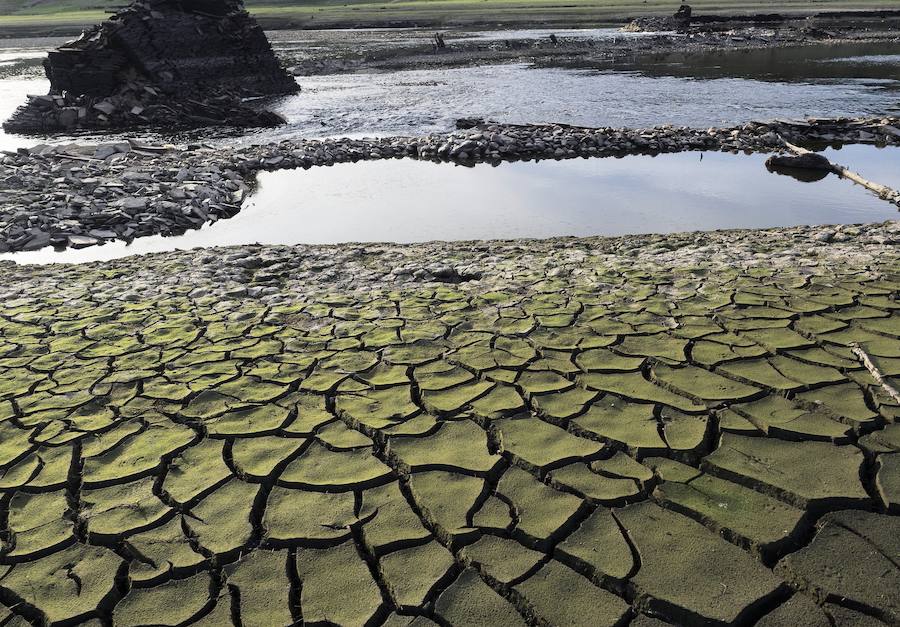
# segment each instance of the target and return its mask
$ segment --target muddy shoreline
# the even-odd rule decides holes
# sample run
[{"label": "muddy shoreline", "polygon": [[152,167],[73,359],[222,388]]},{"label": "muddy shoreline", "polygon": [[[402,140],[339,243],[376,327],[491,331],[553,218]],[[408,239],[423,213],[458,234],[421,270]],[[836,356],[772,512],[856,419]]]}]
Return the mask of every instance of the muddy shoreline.
[{"label": "muddy shoreline", "polygon": [[[878,548],[897,538],[896,492],[874,489],[893,477],[899,407],[856,358],[852,347],[889,369],[897,348],[897,251],[879,238],[896,237],[896,225],[842,228],[840,241],[824,242],[811,228],[654,236],[394,246],[372,245],[216,248],[81,266],[23,267],[0,263],[7,414],[3,432],[11,480],[2,488],[14,540],[5,545],[4,593],[24,600],[9,607],[7,624],[65,622],[116,624],[251,624],[413,624],[450,615],[439,624],[473,624],[456,607],[488,606],[494,615],[480,624],[527,625],[536,598],[548,624],[562,612],[545,598],[570,590],[577,576],[606,577],[603,564],[581,571],[581,544],[603,542],[630,556],[627,538],[639,537],[638,576],[601,588],[585,579],[577,611],[603,625],[684,622],[782,624],[865,624],[896,616],[895,589],[866,585],[894,572]],[[525,549],[572,572],[560,583],[506,600],[510,586],[469,567],[481,546],[500,531],[510,536],[495,554],[513,564]],[[431,575],[437,592],[420,606],[382,596],[373,578],[421,587],[417,568],[367,570],[364,556],[387,558],[420,545],[419,536],[441,552],[450,576]],[[340,615],[325,604],[334,598],[333,574],[354,571],[368,587],[343,596]],[[695,478],[714,488],[712,508],[679,497],[678,487]],[[814,592],[836,581],[847,605],[816,606]],[[596,489],[571,480],[563,469],[597,463]],[[46,515],[20,505],[24,499],[55,498],[64,505]],[[457,283],[435,279],[469,265],[482,277]],[[592,417],[612,409],[630,416],[627,429]],[[287,558],[305,565],[303,580],[285,576]],[[593,531],[595,516],[608,516],[616,536]],[[326,563],[319,556],[344,546],[351,558]],[[488,518],[479,493],[505,505]],[[826,545],[835,521],[854,526]],[[461,587],[457,574],[482,585],[483,594]],[[431,268],[432,279],[416,281],[409,268]],[[767,462],[737,467],[726,455]],[[625,519],[629,536],[619,531],[610,512]],[[74,563],[85,591],[70,583]],[[28,534],[36,523],[54,535]],[[466,507],[479,513],[464,527]]]},{"label": "muddy shoreline", "polygon": [[408,158],[467,165],[508,161],[581,158],[690,151],[781,152],[785,140],[794,144],[817,145],[855,144],[900,145],[900,118],[880,118],[763,122],[710,130],[665,126],[645,129],[581,128],[562,125],[507,125],[485,122],[451,133],[424,136],[365,139],[296,140],[230,149],[198,145],[174,147],[124,143],[95,146],[43,146],[4,153],[0,175],[0,248],[1,252],[38,250],[47,246],[76,248],[151,235],[176,235],[238,214],[253,185],[257,172],[314,167],[367,160]]},{"label": "muddy shoreline", "polygon": [[[523,62],[541,66],[577,68],[584,67],[604,68],[657,55],[714,53],[720,51],[742,51],[853,43],[891,44],[900,42],[900,10],[790,12],[731,15],[700,14],[689,27],[678,26],[665,16],[622,16],[612,19],[593,19],[546,22],[530,18],[509,22],[457,22],[444,20],[435,23],[399,21],[395,23],[365,22],[351,24],[305,23],[262,17],[256,18],[261,26],[272,33],[291,30],[316,30],[336,32],[349,28],[363,32],[381,29],[408,29],[414,36],[442,32],[448,45],[442,49],[434,48],[428,38],[418,37],[386,47],[349,39],[345,46],[319,50],[311,59],[305,50],[279,52],[282,63],[298,76],[364,71],[389,71]],[[469,36],[483,29],[534,28],[537,23],[548,29],[621,27],[623,36],[607,39],[561,35],[554,42],[547,38],[523,38],[511,29],[509,38],[492,38],[484,40]],[[4,28],[4,38],[78,35],[81,29],[24,29]],[[633,37],[635,30],[643,36]]]},{"label": "muddy shoreline", "polygon": [[[671,15],[670,6],[661,11],[650,9],[645,13],[593,10],[575,6],[523,7],[489,14],[479,13],[468,15],[457,12],[409,12],[402,16],[398,13],[334,16],[318,15],[313,18],[299,18],[286,14],[272,15],[254,14],[259,23],[268,31],[288,30],[399,29],[426,29],[447,30],[488,28],[505,29],[532,28],[537,24],[560,29],[571,28],[622,27],[639,18],[666,19]],[[839,20],[881,20],[900,19],[900,10],[893,8],[858,9],[854,8],[813,11],[772,6],[769,11],[738,13],[722,9],[695,13],[695,23],[706,27],[724,24],[782,24],[789,21],[808,20],[834,21]],[[4,25],[0,39],[23,37],[64,37],[77,36],[89,23],[75,20],[45,19],[35,14],[32,20]]]},{"label": "muddy shoreline", "polygon": [[413,42],[389,48],[347,49],[336,54],[309,59],[281,52],[282,60],[296,76],[376,71],[394,71],[437,68],[465,67],[483,64],[510,63],[527,63],[542,67],[616,69],[622,64],[655,59],[662,55],[695,55],[730,51],[734,52],[864,43],[890,45],[900,43],[900,10],[887,18],[863,19],[850,23],[843,19],[809,17],[779,22],[726,21],[692,26],[678,32],[664,21],[646,21],[646,31],[637,37],[623,29],[621,36],[608,39],[598,39],[564,36],[556,38],[527,39],[519,38],[481,40],[467,38],[454,40],[452,32],[447,35],[447,48],[435,49],[427,42]]},{"label": "muddy shoreline", "polygon": [[[28,293],[31,286],[98,279],[119,291],[123,298],[153,299],[172,289],[191,285],[199,297],[233,299],[252,298],[268,305],[317,295],[388,290],[402,285],[433,287],[452,284],[455,289],[473,293],[524,286],[535,273],[555,280],[577,275],[587,255],[603,263],[642,267],[646,264],[669,268],[691,267],[711,270],[760,267],[792,269],[807,267],[848,265],[861,268],[877,264],[889,267],[900,251],[900,220],[879,223],[852,225],[817,225],[760,229],[745,229],[604,237],[559,237],[543,239],[485,240],[407,244],[385,243],[348,243],[333,245],[250,245],[204,248],[136,255],[114,260],[74,264],[22,265],[6,260],[0,261],[3,283]],[[131,276],[127,287],[115,281],[114,277]]]}]

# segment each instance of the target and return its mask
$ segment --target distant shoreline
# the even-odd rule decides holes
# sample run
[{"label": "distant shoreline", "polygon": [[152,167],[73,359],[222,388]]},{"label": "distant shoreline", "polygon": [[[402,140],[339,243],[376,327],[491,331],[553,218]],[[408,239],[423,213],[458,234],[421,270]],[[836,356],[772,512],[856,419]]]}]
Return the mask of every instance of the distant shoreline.
[{"label": "distant shoreline", "polygon": [[[404,28],[452,29],[571,28],[626,24],[636,17],[658,17],[671,15],[678,2],[663,2],[656,0],[634,6],[634,10],[624,10],[621,6],[605,7],[578,1],[552,0],[538,4],[535,0],[525,0],[519,5],[502,0],[483,0],[476,5],[472,2],[437,3],[437,7],[411,2],[405,3],[402,9],[386,5],[366,4],[318,7],[250,7],[251,12],[265,30],[314,30]],[[900,19],[900,11],[893,0],[877,0],[863,6],[853,0],[836,0],[827,2],[801,4],[785,8],[784,3],[764,2],[750,11],[735,11],[721,2],[695,2],[695,15],[716,16],[744,21],[755,16],[779,15],[792,19],[820,16],[848,17],[881,15]],[[109,14],[103,11],[74,11],[37,15],[0,15],[0,39],[35,37],[53,37],[76,36],[84,29],[107,18]]]}]

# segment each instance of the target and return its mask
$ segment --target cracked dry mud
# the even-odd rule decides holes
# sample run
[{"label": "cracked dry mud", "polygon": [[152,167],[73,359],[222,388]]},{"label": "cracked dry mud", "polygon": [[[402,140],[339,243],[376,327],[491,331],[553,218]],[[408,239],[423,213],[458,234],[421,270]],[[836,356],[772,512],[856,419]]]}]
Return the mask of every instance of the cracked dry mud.
[{"label": "cracked dry mud", "polygon": [[[803,229],[636,238],[350,247],[254,247],[168,254],[86,266],[2,267],[0,317],[0,625],[40,624],[265,626],[297,624],[386,625],[891,625],[900,622],[900,403],[891,393],[900,379],[900,275],[895,245],[854,240],[814,247]],[[437,260],[479,265],[481,279],[454,284],[403,282],[391,268]],[[880,383],[859,357],[862,352],[879,371]]]}]

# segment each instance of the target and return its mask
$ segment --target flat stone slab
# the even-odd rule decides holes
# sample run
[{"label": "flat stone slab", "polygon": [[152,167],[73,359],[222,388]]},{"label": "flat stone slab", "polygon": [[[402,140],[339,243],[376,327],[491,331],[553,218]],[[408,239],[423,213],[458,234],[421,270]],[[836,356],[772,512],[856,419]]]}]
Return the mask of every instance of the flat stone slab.
[{"label": "flat stone slab", "polygon": [[804,528],[805,511],[744,486],[733,483],[665,458],[650,458],[644,461],[653,468],[662,481],[655,489],[654,495],[662,503],[719,531],[734,542],[742,544],[745,548],[769,555],[790,546]]},{"label": "flat stone slab", "polygon": [[802,508],[816,508],[857,505],[867,503],[870,499],[859,479],[864,454],[854,446],[838,446],[816,442],[792,442],[766,438],[755,438],[724,433],[718,448],[704,460],[704,466],[711,472],[781,498]]},{"label": "flat stone slab", "polygon": [[638,596],[638,605],[679,619],[685,623],[734,623],[749,615],[775,595],[783,585],[780,579],[744,552],[694,521],[650,503],[642,503],[616,511],[616,516],[640,557],[640,568],[630,580]]},{"label": "flat stone slab", "polygon": [[854,607],[889,624],[895,624],[900,618],[900,522],[896,517],[857,511],[844,511],[826,515],[819,524],[819,531],[808,546],[782,560],[776,569],[778,573],[816,597],[821,602],[829,602],[841,605],[852,603]]}]

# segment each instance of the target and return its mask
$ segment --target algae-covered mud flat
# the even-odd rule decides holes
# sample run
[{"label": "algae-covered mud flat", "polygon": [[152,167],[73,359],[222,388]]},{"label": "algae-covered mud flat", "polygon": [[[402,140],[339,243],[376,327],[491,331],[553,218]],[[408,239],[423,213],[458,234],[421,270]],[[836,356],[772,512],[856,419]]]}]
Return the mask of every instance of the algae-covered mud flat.
[{"label": "algae-covered mud flat", "polygon": [[[513,32],[345,31],[277,34],[275,55],[238,0],[143,0],[47,59],[52,94],[28,99],[7,128],[56,136],[0,137],[0,285],[0,627],[260,626],[617,627],[894,627],[900,624],[900,226],[900,176],[897,59],[900,12],[716,18],[636,19],[624,33],[601,28],[553,32],[551,24],[583,24],[588,4],[506,7],[505,16],[554,14],[540,29]],[[0,53],[0,110],[46,88],[38,61],[44,41],[11,41]],[[413,11],[428,24],[453,10],[484,17],[499,3],[489,2],[392,3],[375,21]],[[362,3],[315,15],[351,14],[368,25],[382,9]],[[31,11],[19,0],[0,0],[0,10]],[[70,8],[95,9],[99,0],[77,0]],[[267,14],[295,18],[298,12],[269,7]]]},{"label": "algae-covered mud flat", "polygon": [[900,574],[897,567],[900,494],[900,330],[897,222],[834,229],[827,238],[814,228],[601,238],[440,244],[221,248],[71,266],[0,266],[0,503],[0,623],[9,624],[200,625],[378,624],[393,625],[893,625],[900,619]]}]

